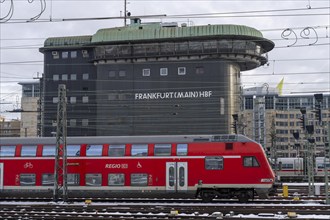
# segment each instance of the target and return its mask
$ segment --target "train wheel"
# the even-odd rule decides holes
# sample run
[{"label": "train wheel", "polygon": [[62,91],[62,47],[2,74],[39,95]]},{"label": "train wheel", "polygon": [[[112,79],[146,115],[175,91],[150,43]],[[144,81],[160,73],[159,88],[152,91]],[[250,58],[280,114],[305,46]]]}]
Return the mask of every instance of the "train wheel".
[{"label": "train wheel", "polygon": [[211,202],[215,197],[214,193],[212,192],[202,192],[202,201],[208,203],[206,202]]},{"label": "train wheel", "polygon": [[247,192],[245,191],[241,191],[239,195],[238,194],[238,199],[240,203],[247,203],[249,199],[249,196]]}]

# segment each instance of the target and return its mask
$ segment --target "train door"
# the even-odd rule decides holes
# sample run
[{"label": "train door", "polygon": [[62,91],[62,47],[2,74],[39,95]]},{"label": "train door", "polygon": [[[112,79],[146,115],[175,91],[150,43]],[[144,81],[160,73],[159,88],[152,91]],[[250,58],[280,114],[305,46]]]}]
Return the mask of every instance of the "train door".
[{"label": "train door", "polygon": [[299,159],[301,158],[296,158],[298,159],[294,159],[294,163],[293,168],[295,175],[302,175],[303,173],[303,164],[302,160]]},{"label": "train door", "polygon": [[4,167],[3,163],[0,163],[0,190],[4,189],[3,188],[3,168],[4,170],[3,166]]},{"label": "train door", "polygon": [[188,170],[187,162],[167,162],[166,165],[166,191],[171,192],[180,192],[187,191],[188,177]]}]

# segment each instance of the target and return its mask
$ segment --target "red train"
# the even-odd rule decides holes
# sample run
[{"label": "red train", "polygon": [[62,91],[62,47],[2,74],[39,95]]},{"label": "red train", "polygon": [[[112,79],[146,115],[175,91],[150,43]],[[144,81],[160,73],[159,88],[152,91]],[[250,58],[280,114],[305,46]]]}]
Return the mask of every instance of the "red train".
[{"label": "red train", "polygon": [[[180,135],[176,136],[131,136],[109,137],[67,137],[68,172],[67,176],[69,195],[95,196],[99,193],[108,197],[121,197],[180,196],[188,196],[201,198],[205,201],[210,201],[215,198],[237,198],[242,202],[246,202],[256,194],[262,198],[267,197],[274,183],[274,174],[272,169],[261,145],[242,135]],[[54,182],[54,172],[55,138],[1,138],[0,143],[0,196],[13,195],[18,192],[22,193],[26,192],[30,194],[40,192],[52,194]]]}]

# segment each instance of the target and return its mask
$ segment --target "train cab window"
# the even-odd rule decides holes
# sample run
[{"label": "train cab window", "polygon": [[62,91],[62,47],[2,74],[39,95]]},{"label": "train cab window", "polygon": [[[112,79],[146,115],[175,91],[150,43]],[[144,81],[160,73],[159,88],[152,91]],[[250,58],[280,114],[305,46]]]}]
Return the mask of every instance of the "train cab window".
[{"label": "train cab window", "polygon": [[108,152],[109,156],[114,157],[120,157],[125,155],[125,145],[109,145],[109,150]]},{"label": "train cab window", "polygon": [[154,149],[154,155],[157,156],[167,156],[171,155],[171,144],[155,144]]},{"label": "train cab window", "polygon": [[177,144],[177,152],[176,150],[177,156],[186,156],[187,154],[188,148],[188,144]]},{"label": "train cab window", "polygon": [[76,186],[80,185],[80,178],[79,174],[73,173],[68,173],[67,176],[67,184],[71,186]]},{"label": "train cab window", "polygon": [[86,156],[102,156],[102,153],[103,145],[88,145],[86,151]]},{"label": "train cab window", "polygon": [[259,164],[257,160],[254,156],[250,156],[248,157],[244,157],[243,159],[243,163],[244,167],[259,167]]},{"label": "train cab window", "polygon": [[55,156],[56,152],[56,146],[45,146],[44,144],[42,151],[42,155],[43,157],[50,156]]},{"label": "train cab window", "polygon": [[36,175],[34,174],[20,174],[20,185],[23,186],[34,186],[36,183]]},{"label": "train cab window", "polygon": [[28,157],[32,156],[36,156],[36,154],[37,146],[22,146],[21,153],[22,158],[24,156],[28,156]]},{"label": "train cab window", "polygon": [[125,175],[122,173],[117,173],[115,174],[109,174],[108,177],[108,185],[111,186],[123,186],[125,182]]},{"label": "train cab window", "polygon": [[147,156],[148,154],[148,145],[146,144],[136,144],[132,145],[131,155],[134,156]]},{"label": "train cab window", "polygon": [[16,146],[0,146],[0,157],[14,157],[15,155]]},{"label": "train cab window", "polygon": [[223,157],[215,156],[208,156],[210,157],[205,157],[205,169],[208,170],[222,170],[223,168]]},{"label": "train cab window", "polygon": [[101,186],[102,182],[102,174],[86,174],[86,179],[85,177],[86,183],[85,182],[86,186]]},{"label": "train cab window", "polygon": [[76,156],[80,156],[80,145],[67,145],[67,156],[76,157]]},{"label": "train cab window", "polygon": [[131,174],[131,186],[147,186],[148,184],[148,175],[143,173],[137,173],[135,174]]},{"label": "train cab window", "polygon": [[53,186],[54,184],[54,174],[42,174],[42,185],[45,186]]}]

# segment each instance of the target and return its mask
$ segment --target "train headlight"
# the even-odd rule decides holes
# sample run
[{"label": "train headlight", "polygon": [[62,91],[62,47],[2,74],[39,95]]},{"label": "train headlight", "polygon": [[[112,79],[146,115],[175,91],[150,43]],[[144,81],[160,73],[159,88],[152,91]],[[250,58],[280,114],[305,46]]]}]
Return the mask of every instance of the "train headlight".
[{"label": "train headlight", "polygon": [[261,182],[264,183],[272,183],[273,181],[274,180],[269,178],[268,178],[261,179]]}]

